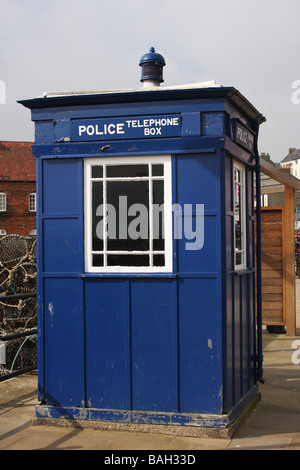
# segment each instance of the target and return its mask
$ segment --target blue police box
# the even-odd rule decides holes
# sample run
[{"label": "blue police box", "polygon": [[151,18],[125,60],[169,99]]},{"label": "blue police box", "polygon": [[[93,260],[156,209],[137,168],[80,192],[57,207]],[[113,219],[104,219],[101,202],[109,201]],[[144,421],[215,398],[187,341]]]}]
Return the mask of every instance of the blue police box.
[{"label": "blue police box", "polygon": [[193,435],[232,433],[247,410],[259,399],[258,382],[262,380],[259,262],[256,276],[256,234],[259,247],[260,232],[255,232],[254,180],[259,182],[258,127],[265,119],[236,88],[218,86],[213,82],[177,87],[161,87],[164,58],[152,49],[141,60],[143,86],[137,89],[88,93],[54,93],[19,102],[30,109],[35,126],[35,141],[33,148],[37,169],[38,289],[38,359],[39,404],[36,411],[37,419],[82,420],[99,427],[112,426]]}]

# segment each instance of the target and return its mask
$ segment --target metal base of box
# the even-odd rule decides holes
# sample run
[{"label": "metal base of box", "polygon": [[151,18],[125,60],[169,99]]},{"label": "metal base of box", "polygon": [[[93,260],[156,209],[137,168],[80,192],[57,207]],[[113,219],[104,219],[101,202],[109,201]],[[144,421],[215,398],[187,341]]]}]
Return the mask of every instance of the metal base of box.
[{"label": "metal base of box", "polygon": [[204,414],[191,414],[163,413],[132,411],[108,410],[104,410],[89,408],[60,407],[45,405],[37,405],[36,410],[36,417],[33,421],[32,425],[46,425],[95,429],[103,430],[136,432],[165,434],[177,436],[198,437],[231,438],[260,401],[260,395],[256,388],[250,392],[227,414],[220,415]]}]

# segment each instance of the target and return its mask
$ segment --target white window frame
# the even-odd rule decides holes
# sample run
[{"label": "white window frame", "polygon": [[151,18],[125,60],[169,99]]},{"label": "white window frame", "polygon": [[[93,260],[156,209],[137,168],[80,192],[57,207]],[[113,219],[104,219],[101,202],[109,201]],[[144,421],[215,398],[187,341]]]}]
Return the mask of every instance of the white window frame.
[{"label": "white window frame", "polygon": [[[233,163],[233,222],[234,244],[234,269],[238,271],[239,270],[245,270],[247,267],[247,253],[246,249],[247,245],[246,234],[246,196],[245,192],[246,190],[245,183],[246,169],[244,165],[234,160]],[[240,231],[241,229],[241,247],[239,250],[236,246],[236,235],[235,224],[236,216],[235,212],[236,194],[236,183],[239,187],[239,202],[241,211]],[[241,262],[238,264],[236,260],[239,253],[241,256]],[[237,170],[240,174],[240,181],[237,180],[236,175]]]},{"label": "white window frame", "polygon": [[36,212],[36,193],[30,193],[29,196],[29,212]]},{"label": "white window frame", "polygon": [[6,193],[2,192],[0,192],[0,212],[6,212],[7,210],[7,197]]},{"label": "white window frame", "polygon": [[[171,156],[158,156],[137,156],[93,158],[87,158],[84,160],[85,174],[85,271],[92,273],[118,273],[122,272],[135,273],[141,273],[146,272],[151,273],[168,272],[172,272],[173,266],[173,259],[172,254],[173,250],[172,235],[172,192],[171,177],[172,173],[171,162]],[[148,251],[139,252],[140,254],[150,254],[150,266],[141,267],[139,266],[106,266],[106,254],[137,254],[138,252],[128,251],[110,251],[106,250],[106,244],[104,239],[104,246],[101,252],[92,251],[92,181],[103,181],[104,186],[104,205],[106,202],[106,181],[111,180],[106,176],[105,165],[113,165],[148,164],[151,166],[152,163],[164,165],[164,177],[159,177],[149,176],[140,178],[140,180],[149,181],[149,194],[152,194],[152,180],[164,179],[164,230],[165,242],[164,251],[155,252],[153,249],[153,228],[152,226],[151,207],[149,207],[149,223],[150,237],[149,242],[150,246]],[[104,171],[103,178],[92,178],[91,168],[96,165],[103,165]],[[152,260],[155,254],[165,254],[165,266],[151,266]],[[103,267],[93,266],[91,257],[95,254],[103,254],[105,259]],[[106,226],[106,222],[104,218],[104,226]],[[121,181],[126,179],[119,178]],[[152,204],[150,199],[149,204]]]}]

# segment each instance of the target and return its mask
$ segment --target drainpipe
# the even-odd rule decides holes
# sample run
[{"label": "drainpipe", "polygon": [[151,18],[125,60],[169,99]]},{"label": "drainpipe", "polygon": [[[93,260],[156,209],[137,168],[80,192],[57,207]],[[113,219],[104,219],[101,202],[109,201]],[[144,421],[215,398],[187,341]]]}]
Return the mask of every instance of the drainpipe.
[{"label": "drainpipe", "polygon": [[256,356],[257,364],[257,379],[262,385],[265,381],[263,377],[263,358],[262,335],[262,284],[261,261],[261,173],[260,158],[257,145],[258,139],[259,124],[257,121],[256,124],[255,153],[254,157],[256,160],[256,164],[255,168],[256,172],[256,222],[257,256],[257,283],[256,281],[257,289],[257,358]]}]

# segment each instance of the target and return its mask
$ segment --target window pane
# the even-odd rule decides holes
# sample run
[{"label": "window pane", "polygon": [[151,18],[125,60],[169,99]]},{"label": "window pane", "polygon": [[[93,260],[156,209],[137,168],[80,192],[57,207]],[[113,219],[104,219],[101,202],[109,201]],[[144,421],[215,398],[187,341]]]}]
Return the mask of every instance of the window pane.
[{"label": "window pane", "polygon": [[108,227],[108,236],[107,247],[108,251],[149,251],[149,181],[107,181],[107,205],[109,203],[112,216],[108,223],[114,224],[115,228],[111,226]]},{"label": "window pane", "polygon": [[92,251],[99,251],[103,250],[103,208],[101,211],[101,206],[103,203],[103,182],[93,182],[92,185]]},{"label": "window pane", "polygon": [[163,176],[164,174],[164,168],[163,164],[153,164],[152,167],[152,176]]},{"label": "window pane", "polygon": [[93,255],[93,261],[92,265],[96,267],[103,267],[103,255]]},{"label": "window pane", "polygon": [[150,265],[149,260],[149,255],[108,255],[107,258],[107,265],[110,266],[129,266],[127,267],[136,266],[144,266],[146,267]]},{"label": "window pane", "polygon": [[236,265],[241,265],[242,263],[242,254],[241,252],[237,252],[236,255]]},{"label": "window pane", "polygon": [[235,268],[246,268],[246,244],[245,239],[246,235],[245,231],[246,227],[246,220],[245,197],[245,189],[244,185],[245,177],[245,172],[244,167],[240,167],[237,164],[234,168],[234,234],[234,238],[235,242],[234,246],[235,254]]},{"label": "window pane", "polygon": [[0,211],[6,211],[6,194],[4,193],[0,193]]},{"label": "window pane", "polygon": [[165,246],[164,237],[164,229],[163,231],[164,225],[164,181],[160,180],[156,181],[154,179],[153,184],[153,250],[157,251],[164,250]]},{"label": "window pane", "polygon": [[165,256],[163,255],[153,255],[153,266],[164,266],[165,264]]},{"label": "window pane", "polygon": [[29,196],[29,211],[34,212],[36,211],[36,195],[35,193],[31,193]]},{"label": "window pane", "polygon": [[103,168],[104,167],[96,165],[98,166],[93,166],[92,169],[92,178],[103,178]]},{"label": "window pane", "polygon": [[240,250],[241,248],[241,236],[242,238],[241,229],[241,224],[242,216],[241,211],[240,196],[240,192],[241,188],[239,184],[235,184],[235,212],[234,216],[235,222],[235,248]]},{"label": "window pane", "polygon": [[148,165],[115,165],[113,166],[107,166],[106,171],[107,177],[144,177],[149,175]]}]

